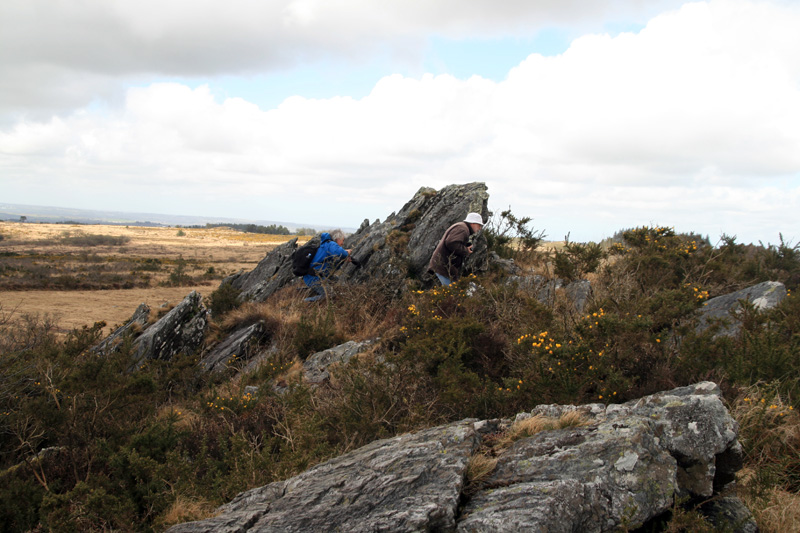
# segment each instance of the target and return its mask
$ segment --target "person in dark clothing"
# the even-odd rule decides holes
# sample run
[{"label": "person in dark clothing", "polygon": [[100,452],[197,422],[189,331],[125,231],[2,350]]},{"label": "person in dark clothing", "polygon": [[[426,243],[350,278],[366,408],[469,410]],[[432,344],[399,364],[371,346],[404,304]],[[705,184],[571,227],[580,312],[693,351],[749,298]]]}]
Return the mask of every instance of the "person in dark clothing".
[{"label": "person in dark clothing", "polygon": [[468,214],[464,221],[455,223],[448,228],[439,242],[432,256],[427,269],[434,273],[443,285],[448,285],[459,278],[461,269],[465,259],[472,253],[472,247],[469,242],[470,237],[482,228],[483,220],[480,214],[472,212]]},{"label": "person in dark clothing", "polygon": [[349,260],[350,250],[346,250],[342,247],[344,240],[344,235],[342,231],[338,229],[329,233],[325,232],[320,235],[321,244],[311,262],[312,273],[305,275],[303,279],[305,283],[316,295],[304,299],[305,301],[312,302],[325,298],[326,293],[321,280],[330,278],[337,267],[343,262]]}]

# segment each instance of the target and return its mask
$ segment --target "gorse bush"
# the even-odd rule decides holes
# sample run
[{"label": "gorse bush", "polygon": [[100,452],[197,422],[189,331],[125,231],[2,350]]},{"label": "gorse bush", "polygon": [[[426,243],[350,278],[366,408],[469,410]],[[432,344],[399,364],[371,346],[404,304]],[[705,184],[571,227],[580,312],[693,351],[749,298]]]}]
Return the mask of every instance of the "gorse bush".
[{"label": "gorse bush", "polygon": [[567,241],[564,246],[563,250],[557,250],[554,255],[554,271],[555,275],[566,280],[570,281],[582,278],[587,274],[595,272],[599,267],[602,261],[607,255],[600,245],[594,242],[584,243],[577,243]]},{"label": "gorse bush", "polygon": [[[135,337],[124,338],[117,353],[102,357],[90,349],[99,340],[102,323],[59,337],[46,317],[19,316],[0,310],[0,530],[160,531],[177,522],[205,518],[209,512],[242,491],[296,475],[311,466],[376,439],[462,419],[510,417],[544,403],[617,403],[661,390],[708,379],[718,382],[742,427],[741,438],[751,475],[745,484],[750,504],[765,509],[800,490],[797,405],[800,364],[800,305],[791,285],[800,269],[797,247],[782,241],[778,246],[743,246],[726,237],[717,247],[694,235],[677,234],[667,227],[626,229],[610,247],[573,243],[562,255],[569,278],[592,273],[592,294],[580,310],[559,292],[552,305],[541,304],[537,290],[510,282],[499,274],[466,277],[450,286],[397,292],[397,285],[377,280],[353,286],[334,286],[324,301],[310,306],[293,287],[281,290],[265,303],[238,303],[238,291],[223,284],[207,299],[213,315],[207,347],[248,324],[263,323],[266,334],[251,350],[259,365],[231,364],[228,372],[209,375],[198,371],[199,352],[166,361],[151,360],[129,372]],[[767,279],[784,282],[792,291],[776,308],[761,312],[743,303],[733,335],[719,335],[719,328],[698,329],[697,311],[711,298]],[[331,380],[313,389],[302,381],[302,363],[310,355],[349,340],[373,340],[366,351],[331,369]],[[496,241],[508,257],[529,261],[531,249],[516,240]],[[469,486],[477,486],[494,464],[489,456],[470,465]],[[695,527],[693,513],[676,509],[671,528]],[[781,523],[770,517],[764,531],[780,531]],[[530,222],[505,215],[509,228]]]},{"label": "gorse bush", "polygon": [[514,258],[527,262],[533,260],[538,247],[546,236],[544,231],[528,227],[532,220],[530,217],[517,218],[509,209],[503,211],[498,215],[492,215],[483,230],[489,250],[495,252],[502,258]]}]

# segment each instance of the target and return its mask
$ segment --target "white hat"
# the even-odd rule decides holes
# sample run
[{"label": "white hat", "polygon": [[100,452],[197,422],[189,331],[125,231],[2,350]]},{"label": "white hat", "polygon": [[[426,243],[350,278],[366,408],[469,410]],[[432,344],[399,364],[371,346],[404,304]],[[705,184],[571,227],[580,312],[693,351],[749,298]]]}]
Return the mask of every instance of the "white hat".
[{"label": "white hat", "polygon": [[483,225],[483,221],[481,215],[477,213],[473,212],[470,212],[466,217],[464,221],[465,222],[478,224],[482,226]]}]

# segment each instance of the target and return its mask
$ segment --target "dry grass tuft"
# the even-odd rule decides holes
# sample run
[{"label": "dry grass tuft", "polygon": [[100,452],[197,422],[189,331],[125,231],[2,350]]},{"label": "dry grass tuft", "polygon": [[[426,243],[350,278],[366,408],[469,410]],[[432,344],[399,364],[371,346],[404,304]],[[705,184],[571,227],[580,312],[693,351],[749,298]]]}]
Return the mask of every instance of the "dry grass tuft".
[{"label": "dry grass tuft", "polygon": [[738,493],[755,517],[760,531],[768,533],[800,531],[800,495],[795,493],[800,469],[800,417],[790,402],[770,384],[758,383],[743,390],[732,403],[730,412],[740,425],[739,439],[745,450],[745,467],[739,474]]},{"label": "dry grass tuft", "polygon": [[158,408],[157,418],[161,419],[176,416],[177,420],[174,424],[176,428],[181,429],[189,428],[197,421],[201,419],[200,415],[184,406],[180,405],[168,404]]},{"label": "dry grass tuft", "polygon": [[466,469],[466,478],[468,486],[474,486],[479,484],[486,480],[496,467],[498,459],[494,457],[490,457],[482,453],[477,453],[469,458]]},{"label": "dry grass tuft", "polygon": [[268,303],[256,303],[248,302],[233,310],[226,314],[221,322],[221,326],[224,330],[228,331],[251,325],[260,321],[268,323],[279,322],[286,322],[286,317]]},{"label": "dry grass tuft", "polygon": [[163,524],[165,528],[174,525],[182,523],[206,519],[215,516],[215,506],[208,501],[189,498],[178,495],[163,517]]},{"label": "dry grass tuft", "polygon": [[585,425],[588,423],[587,419],[577,411],[572,411],[562,415],[557,419],[552,418],[542,415],[538,415],[515,422],[498,442],[501,447],[507,446],[516,441],[521,439],[530,437],[544,431],[562,429],[568,427],[577,427]]},{"label": "dry grass tuft", "polygon": [[755,501],[746,495],[741,498],[753,513],[761,533],[775,533],[796,532],[800,531],[800,495],[778,489],[771,489],[764,497]]}]

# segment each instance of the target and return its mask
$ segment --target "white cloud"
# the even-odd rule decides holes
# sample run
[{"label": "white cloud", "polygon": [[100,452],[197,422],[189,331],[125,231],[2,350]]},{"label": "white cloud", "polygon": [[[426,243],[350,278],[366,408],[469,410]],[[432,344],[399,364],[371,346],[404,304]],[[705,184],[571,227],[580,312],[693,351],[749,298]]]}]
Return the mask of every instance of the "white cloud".
[{"label": "white cloud", "polygon": [[409,57],[421,58],[429,34],[459,38],[529,35],[549,24],[600,25],[613,16],[641,17],[665,5],[678,5],[678,0],[650,1],[646,10],[639,1],[595,0],[589,9],[581,0],[537,1],[509,1],[489,6],[484,0],[440,0],[429,2],[342,0],[174,0],[144,0],[133,2],[126,0],[5,0],[0,3],[0,102],[0,115],[41,117],[101,98],[113,98],[116,79],[116,89],[151,76],[203,77],[273,71],[325,61],[364,61],[377,54],[407,61]]},{"label": "white cloud", "polygon": [[[37,193],[55,205],[80,198],[67,180],[77,179],[101,201],[155,206],[145,210],[298,221],[337,221],[355,227],[362,219],[383,217],[403,204],[419,187],[484,180],[490,187],[492,207],[531,216],[553,238],[599,239],[621,228],[650,223],[698,226],[679,229],[710,234],[712,240],[723,231],[751,240],[772,240],[798,226],[800,175],[800,35],[800,9],[795,4],[716,0],[690,4],[654,17],[639,33],[589,34],[575,40],[565,53],[555,57],[529,56],[500,83],[477,77],[458,79],[450,75],[407,77],[397,74],[381,78],[365,98],[310,99],[292,95],[274,109],[264,109],[241,99],[215,96],[212,81],[192,87],[179,83],[148,82],[127,91],[120,107],[85,108],[53,120],[23,121],[0,131],[0,171],[10,193],[23,194],[25,173],[37,175]],[[221,50],[203,65],[212,70],[225,63],[223,57],[264,27],[274,29],[276,36],[257,36],[255,49],[263,51],[285,39],[290,49],[275,54],[299,55],[331,45],[357,48],[374,38],[376,42],[422,35],[431,28],[441,32],[499,31],[503,21],[514,31],[511,11],[493,10],[479,26],[479,2],[459,2],[458,16],[444,17],[439,10],[388,2],[385,12],[358,3],[297,1],[293,2],[238,2],[223,11],[216,2],[173,3],[155,16],[155,3],[107,3],[108,9],[82,22],[96,26],[98,35],[73,45],[85,52],[96,46],[104,24],[123,34],[115,43],[135,42],[146,50],[127,49],[119,68],[135,70],[162,49],[171,57],[158,60],[165,70],[187,50],[205,46],[198,36],[207,31],[206,45]],[[523,3],[517,5],[520,20],[566,17],[565,2]],[[305,194],[321,203],[307,216],[296,214],[292,202]],[[57,53],[45,48],[27,53],[36,61]],[[70,67],[103,70],[101,57],[94,65],[70,63]],[[351,17],[343,17],[344,6],[354,6]],[[176,37],[186,37],[190,45],[184,50]],[[252,68],[263,59],[241,59]],[[524,11],[522,5],[537,4],[536,10]],[[10,2],[18,10],[26,3]]]}]

